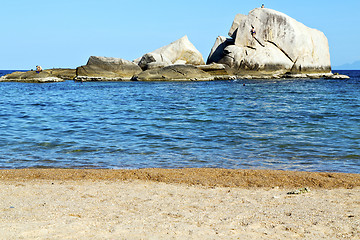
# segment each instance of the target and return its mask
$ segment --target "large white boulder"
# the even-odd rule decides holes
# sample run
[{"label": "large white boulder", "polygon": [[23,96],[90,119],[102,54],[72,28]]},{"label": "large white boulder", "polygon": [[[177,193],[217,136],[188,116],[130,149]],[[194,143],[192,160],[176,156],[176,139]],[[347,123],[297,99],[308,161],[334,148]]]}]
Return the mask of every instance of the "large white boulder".
[{"label": "large white boulder", "polygon": [[236,36],[237,29],[238,29],[241,22],[242,21],[247,18],[247,16],[242,14],[237,14],[235,17],[231,27],[228,34],[230,37],[235,38]]},{"label": "large white boulder", "polygon": [[[232,68],[239,71],[246,70],[261,70],[268,71],[279,70],[295,72],[324,73],[331,71],[330,55],[328,41],[323,33],[315,29],[310,28],[290,17],[280,12],[270,9],[262,8],[258,8],[251,11],[247,16],[240,14],[236,15],[228,35],[234,40],[233,47],[228,41],[226,45],[217,42],[214,44],[224,49],[221,56],[215,58],[221,58],[218,62],[226,64]],[[253,36],[250,31],[254,27],[256,34]],[[221,42],[225,43],[223,38]],[[212,53],[217,51],[214,49]]]},{"label": "large white boulder", "polygon": [[150,53],[146,54],[140,58],[133,61],[136,63],[144,70],[152,68],[163,67],[168,66],[174,64],[180,64],[201,65],[205,64],[202,55],[189,40],[187,36],[185,36],[177,40]]},{"label": "large white boulder", "polygon": [[265,70],[275,72],[281,72],[285,69],[291,69],[293,66],[293,62],[283,54],[283,52],[273,45],[269,43],[265,43],[265,47],[260,47],[256,49],[252,48],[246,48],[233,45],[228,46],[224,49],[225,55],[220,61],[220,63],[230,66],[235,69],[239,69],[251,71],[263,71]]}]

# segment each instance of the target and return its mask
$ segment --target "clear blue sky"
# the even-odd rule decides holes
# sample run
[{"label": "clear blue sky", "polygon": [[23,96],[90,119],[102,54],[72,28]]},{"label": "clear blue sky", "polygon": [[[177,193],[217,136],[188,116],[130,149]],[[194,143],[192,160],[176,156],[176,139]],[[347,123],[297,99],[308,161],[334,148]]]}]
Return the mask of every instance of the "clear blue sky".
[{"label": "clear blue sky", "polygon": [[318,29],[324,32],[329,41],[332,65],[335,66],[360,60],[360,0],[331,1],[327,0],[304,0],[300,1],[278,0],[237,0],[215,1],[211,0],[203,1],[187,0],[177,1],[161,0],[157,1],[143,0],[130,1],[114,0],[39,0],[35,1],[23,0],[1,1],[0,14],[1,29],[0,44],[0,69],[31,69],[40,64],[44,68],[63,67],[75,67],[86,64],[88,57],[92,55],[99,56],[116,57],[132,60],[187,35],[190,40],[206,59],[217,36],[226,36],[234,18],[237,13],[245,14],[264,3],[266,7],[280,11],[292,17],[310,27]]}]

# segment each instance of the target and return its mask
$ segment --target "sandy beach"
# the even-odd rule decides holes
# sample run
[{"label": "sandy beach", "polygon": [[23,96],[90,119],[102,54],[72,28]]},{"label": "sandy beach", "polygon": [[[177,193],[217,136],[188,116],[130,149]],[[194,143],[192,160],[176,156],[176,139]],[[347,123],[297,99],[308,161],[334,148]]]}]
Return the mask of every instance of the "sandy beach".
[{"label": "sandy beach", "polygon": [[[257,170],[197,169],[150,169],[128,170],[85,170],[63,169],[21,169],[17,170],[0,170],[1,196],[0,239],[360,239],[360,174],[292,172],[282,171]],[[309,191],[296,191],[306,187]]]}]

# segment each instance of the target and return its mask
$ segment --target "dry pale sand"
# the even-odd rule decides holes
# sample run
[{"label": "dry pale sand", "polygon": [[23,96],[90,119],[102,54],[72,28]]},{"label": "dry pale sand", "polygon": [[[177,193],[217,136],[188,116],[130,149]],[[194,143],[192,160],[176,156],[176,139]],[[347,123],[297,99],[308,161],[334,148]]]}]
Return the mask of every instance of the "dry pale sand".
[{"label": "dry pale sand", "polygon": [[[0,239],[360,239],[360,174],[291,172],[259,170],[189,169],[91,170],[36,169],[0,170]],[[312,191],[301,194],[290,195],[286,193],[306,186]]]}]

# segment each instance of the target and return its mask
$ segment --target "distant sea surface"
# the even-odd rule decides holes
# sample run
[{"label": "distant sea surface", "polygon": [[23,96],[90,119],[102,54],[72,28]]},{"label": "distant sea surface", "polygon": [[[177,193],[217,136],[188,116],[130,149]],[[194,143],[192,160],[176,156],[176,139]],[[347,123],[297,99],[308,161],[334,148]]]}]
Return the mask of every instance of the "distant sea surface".
[{"label": "distant sea surface", "polygon": [[[42,84],[6,82],[0,82],[0,168],[6,169],[21,168],[91,168],[130,169],[156,167],[166,168],[211,167],[238,169],[271,169],[311,171],[332,171],[354,173],[360,173],[360,71],[335,71],[352,76],[349,80],[304,79],[270,80],[245,80],[202,82],[88,82],[82,83],[71,81]],[[1,75],[11,72],[0,70]]]}]

